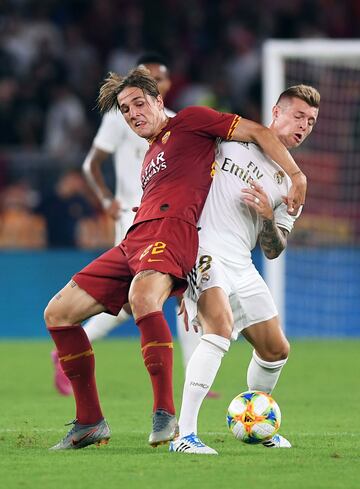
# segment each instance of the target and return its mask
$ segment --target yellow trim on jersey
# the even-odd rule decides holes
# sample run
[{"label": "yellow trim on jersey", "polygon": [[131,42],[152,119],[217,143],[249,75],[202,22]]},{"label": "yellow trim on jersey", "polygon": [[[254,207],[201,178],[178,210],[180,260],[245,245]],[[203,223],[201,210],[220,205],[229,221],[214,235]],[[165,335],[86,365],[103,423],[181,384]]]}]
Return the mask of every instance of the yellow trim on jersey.
[{"label": "yellow trim on jersey", "polygon": [[236,115],[231,125],[227,135],[226,140],[231,140],[231,138],[235,129],[239,123],[241,118],[239,115]]},{"label": "yellow trim on jersey", "polygon": [[89,350],[82,352],[78,354],[73,354],[75,355],[69,354],[67,355],[59,358],[60,361],[70,361],[76,359],[77,359],[83,356],[86,357],[93,355],[94,355],[94,353],[92,349],[89,349]]}]

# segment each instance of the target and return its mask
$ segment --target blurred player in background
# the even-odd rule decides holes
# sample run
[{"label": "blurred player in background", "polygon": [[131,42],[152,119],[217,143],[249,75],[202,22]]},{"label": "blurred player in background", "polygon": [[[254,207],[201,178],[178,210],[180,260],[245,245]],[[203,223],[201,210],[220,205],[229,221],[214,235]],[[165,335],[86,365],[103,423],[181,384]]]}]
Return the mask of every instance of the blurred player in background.
[{"label": "blurred player in background", "polygon": [[[282,197],[288,193],[291,183],[278,164],[264,154],[256,144],[232,142],[222,142],[219,148],[214,179],[199,222],[199,249],[196,272],[190,275],[190,285],[185,295],[185,303],[189,321],[196,321],[196,315],[202,327],[203,336],[188,364],[179,421],[180,435],[170,446],[170,451],[176,452],[206,454],[218,454],[215,450],[205,445],[197,436],[197,423],[198,413],[207,391],[212,385],[224,355],[230,348],[230,339],[237,339],[239,332],[254,346],[253,355],[248,368],[247,379],[249,390],[258,390],[271,393],[288,358],[289,344],[281,328],[277,310],[268,288],[252,262],[251,251],[259,240],[261,247],[267,258],[277,258],[287,245],[287,237],[293,227],[296,217],[289,215]],[[317,120],[320,101],[320,95],[314,87],[298,85],[289,88],[282,93],[273,109],[270,129],[288,149],[296,148],[310,135]],[[282,435],[277,434],[263,445],[274,448],[292,447]]]},{"label": "blurred player in background", "polygon": [[305,200],[306,179],[284,146],[269,129],[233,114],[225,114],[203,107],[190,107],[181,111],[174,118],[169,118],[164,111],[164,105],[156,81],[143,69],[135,69],[124,78],[112,73],[100,89],[99,106],[103,113],[119,108],[128,124],[139,136],[147,139],[150,146],[144,158],[141,174],[143,196],[133,224],[122,242],[96,259],[81,271],[50,301],[45,311],[46,325],[56,345],[62,367],[72,384],[76,405],[76,417],[73,428],[53,449],[57,450],[78,448],[105,442],[110,438],[110,429],[103,416],[98,397],[95,379],[95,363],[93,350],[80,322],[105,311],[117,316],[125,303],[129,302],[140,333],[143,358],[152,383],[154,400],[153,409],[153,427],[148,443],[154,447],[173,439],[177,432],[172,382],[173,347],[171,333],[162,311],[163,304],[170,295],[183,293],[187,286],[186,277],[195,264],[198,248],[197,224],[211,184],[216,139],[255,142],[291,176],[293,185],[288,197],[288,212],[295,212]]},{"label": "blurred player in background", "polygon": [[[119,111],[115,109],[105,114],[90,150],[83,164],[83,169],[87,179],[107,214],[115,221],[115,245],[119,244],[125,236],[134,219],[135,214],[132,209],[140,204],[142,192],[140,181],[141,165],[145,154],[149,146],[146,140],[132,131]],[[118,316],[103,313],[93,317],[85,324],[84,329],[91,343],[106,336],[109,332],[129,319],[131,312],[129,307],[125,310],[126,306],[120,312]],[[146,53],[138,59],[137,64],[146,68],[158,84],[160,94],[164,100],[171,86],[169,72],[166,61],[157,53]],[[186,333],[181,315],[176,314],[177,330],[185,367],[198,343],[200,336],[192,329]],[[51,354],[55,369],[54,376],[54,383],[59,393],[63,395],[70,395],[72,391],[71,383],[62,370],[56,350]],[[102,172],[102,165],[112,153],[114,159],[116,183],[114,196],[104,180]],[[168,117],[172,117],[176,114],[165,107],[165,112]]]}]

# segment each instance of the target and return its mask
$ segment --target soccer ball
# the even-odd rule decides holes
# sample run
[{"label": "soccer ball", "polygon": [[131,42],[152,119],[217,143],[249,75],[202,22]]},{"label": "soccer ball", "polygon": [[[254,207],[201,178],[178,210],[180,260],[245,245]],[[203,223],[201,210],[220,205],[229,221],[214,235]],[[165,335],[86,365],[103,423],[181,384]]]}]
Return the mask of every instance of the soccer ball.
[{"label": "soccer ball", "polygon": [[235,397],[230,403],[227,414],[227,423],[229,428],[237,439],[248,444],[256,444],[261,443],[269,439],[278,431],[281,421],[281,412],[279,406],[269,394],[259,391],[246,391]]}]

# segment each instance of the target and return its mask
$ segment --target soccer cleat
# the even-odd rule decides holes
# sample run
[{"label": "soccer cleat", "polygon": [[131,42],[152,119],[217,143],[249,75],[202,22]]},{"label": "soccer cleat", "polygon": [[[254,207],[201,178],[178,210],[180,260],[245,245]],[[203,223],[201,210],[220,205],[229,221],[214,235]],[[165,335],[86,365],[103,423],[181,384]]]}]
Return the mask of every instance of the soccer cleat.
[{"label": "soccer cleat", "polygon": [[153,415],[153,430],[150,434],[149,439],[149,444],[153,447],[157,447],[158,445],[165,444],[170,441],[174,439],[178,434],[178,426],[177,421],[175,415],[171,415],[166,411],[161,409],[157,409]]},{"label": "soccer cleat", "polygon": [[272,438],[262,443],[265,447],[270,448],[291,448],[291,444],[287,439],[282,436],[278,434],[275,434]]},{"label": "soccer cleat", "polygon": [[51,354],[52,361],[54,365],[54,384],[58,392],[62,395],[67,396],[71,395],[73,391],[71,383],[63,371],[59,359],[57,351],[53,350]]},{"label": "soccer cleat", "polygon": [[107,444],[111,435],[110,429],[105,419],[103,419],[97,423],[89,425],[82,425],[75,420],[68,424],[73,424],[73,427],[61,441],[48,450],[51,450],[79,449],[94,444],[97,446]]},{"label": "soccer cleat", "polygon": [[184,437],[176,439],[170,443],[169,452],[179,452],[192,454],[196,454],[217,455],[218,452],[203,443],[194,432]]}]

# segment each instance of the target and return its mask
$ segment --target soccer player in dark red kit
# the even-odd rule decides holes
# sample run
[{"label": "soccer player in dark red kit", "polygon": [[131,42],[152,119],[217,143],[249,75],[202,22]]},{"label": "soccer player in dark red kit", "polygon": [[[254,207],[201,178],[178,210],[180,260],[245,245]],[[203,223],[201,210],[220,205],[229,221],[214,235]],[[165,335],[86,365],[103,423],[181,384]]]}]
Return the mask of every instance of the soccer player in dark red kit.
[{"label": "soccer player in dark red kit", "polygon": [[125,303],[129,301],[137,325],[140,331],[142,355],[152,383],[154,399],[153,412],[153,427],[148,443],[153,446],[168,442],[177,435],[177,426],[173,398],[172,377],[173,347],[171,334],[162,311],[163,304],[170,295],[183,293],[187,285],[186,276],[194,265],[198,248],[197,222],[210,187],[217,138],[253,142],[257,143],[267,155],[278,163],[292,180],[292,189],[286,199],[289,213],[295,213],[304,202],[306,187],[306,179],[286,149],[269,129],[233,114],[220,113],[206,107],[188,107],[169,119],[164,111],[164,105],[155,81],[147,72],[138,68],[124,78],[112,73],[101,87],[98,102],[102,112],[119,108],[130,127],[140,136],[148,140],[149,148],[144,159],[141,175],[143,195],[132,226],[121,243],[99,257],[74,276],[70,282],[50,301],[45,312],[46,324],[57,348],[62,367],[72,384],[76,405],[76,417],[73,428],[52,450],[82,448],[88,445],[106,443],[110,437],[110,429],[102,413],[97,393],[94,370],[94,354],[86,334],[81,327],[82,321],[103,311],[116,315]]}]

